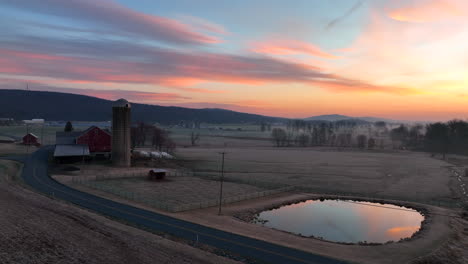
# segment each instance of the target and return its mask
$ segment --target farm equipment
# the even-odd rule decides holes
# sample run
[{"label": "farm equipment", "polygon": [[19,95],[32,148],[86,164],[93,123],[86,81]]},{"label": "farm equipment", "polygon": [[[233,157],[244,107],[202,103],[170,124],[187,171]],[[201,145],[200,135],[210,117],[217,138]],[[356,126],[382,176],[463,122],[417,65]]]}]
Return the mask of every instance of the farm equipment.
[{"label": "farm equipment", "polygon": [[161,169],[151,169],[148,173],[148,179],[152,181],[153,180],[163,180],[165,177],[167,173],[167,170]]}]

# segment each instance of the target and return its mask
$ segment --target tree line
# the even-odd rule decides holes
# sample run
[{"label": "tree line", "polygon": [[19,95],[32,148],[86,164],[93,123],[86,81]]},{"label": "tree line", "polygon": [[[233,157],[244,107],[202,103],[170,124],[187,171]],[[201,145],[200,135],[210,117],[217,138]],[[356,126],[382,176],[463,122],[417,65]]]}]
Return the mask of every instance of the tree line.
[{"label": "tree line", "polygon": [[449,153],[457,154],[468,155],[468,122],[461,120],[453,120],[446,122],[438,122],[425,125],[417,124],[410,125],[402,124],[397,126],[388,124],[382,121],[378,122],[365,124],[353,122],[310,122],[302,120],[293,120],[286,124],[286,128],[280,128],[276,127],[271,130],[271,137],[276,147],[297,146],[303,147],[310,146],[333,146],[366,148],[370,149],[377,148],[384,148],[383,139],[388,138],[392,143],[392,148],[397,149],[408,149],[438,153],[444,156]]},{"label": "tree line", "polygon": [[[356,129],[365,127],[369,124],[363,124],[359,122],[346,120],[333,122],[296,120],[292,120],[287,123],[285,128],[273,128],[271,134],[273,141],[277,147],[294,146],[306,147],[307,146],[330,146],[351,147],[356,140],[352,138],[356,135]],[[359,144],[362,145],[371,146],[375,145],[375,139],[371,138],[368,139],[367,136],[359,135],[356,141],[361,142],[365,141],[365,144]]]},{"label": "tree line", "polygon": [[170,133],[166,130],[153,125],[151,125],[141,122],[134,126],[131,127],[131,144],[133,148],[140,146],[148,146],[148,145],[157,149],[160,151],[164,151],[171,152],[176,148],[176,144],[170,137]]}]

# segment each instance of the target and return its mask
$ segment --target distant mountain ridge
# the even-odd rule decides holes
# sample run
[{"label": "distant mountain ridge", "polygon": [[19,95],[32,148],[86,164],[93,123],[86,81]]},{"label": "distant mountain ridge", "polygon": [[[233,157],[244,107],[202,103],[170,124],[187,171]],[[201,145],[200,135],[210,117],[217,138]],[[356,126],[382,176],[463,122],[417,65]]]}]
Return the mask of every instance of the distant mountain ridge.
[{"label": "distant mountain ridge", "polygon": [[354,117],[343,115],[335,114],[331,114],[329,115],[324,115],[314,116],[306,118],[304,118],[304,120],[311,121],[327,121],[331,122],[347,120],[360,120],[368,122],[375,122],[382,121],[390,123],[400,123],[403,121],[399,121],[390,119],[375,117]]},{"label": "distant mountain ridge", "polygon": [[[16,120],[22,120],[36,118],[41,118],[53,121],[106,121],[111,120],[112,108],[113,101],[82,95],[66,93],[39,91],[13,90],[0,89],[0,118],[13,118]],[[221,109],[195,109],[179,107],[140,104],[131,102],[132,106],[132,121],[157,122],[165,124],[174,124],[184,121],[195,121],[209,123],[242,123],[275,122],[286,120],[283,118],[271,117],[253,114],[244,113]]]}]

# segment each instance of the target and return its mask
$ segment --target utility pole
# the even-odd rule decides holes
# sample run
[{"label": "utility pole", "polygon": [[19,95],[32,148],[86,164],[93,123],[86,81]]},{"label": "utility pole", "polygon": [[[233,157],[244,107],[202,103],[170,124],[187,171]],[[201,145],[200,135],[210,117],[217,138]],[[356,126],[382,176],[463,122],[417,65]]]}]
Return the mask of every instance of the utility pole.
[{"label": "utility pole", "polygon": [[223,190],[224,172],[224,164],[225,156],[226,152],[222,152],[218,154],[221,154],[222,156],[221,173],[220,181],[220,185],[219,202],[218,215],[221,215],[222,200]]},{"label": "utility pole", "polygon": [[[27,149],[26,147],[27,153],[28,155],[29,153],[29,149],[30,141],[29,139],[26,141]],[[29,134],[29,124],[26,124],[26,136]],[[27,137],[28,138],[30,137]]]},{"label": "utility pole", "polygon": [[43,124],[42,122],[41,133],[41,139],[40,144],[44,146],[45,145],[43,137],[44,137],[44,127],[45,121]]}]

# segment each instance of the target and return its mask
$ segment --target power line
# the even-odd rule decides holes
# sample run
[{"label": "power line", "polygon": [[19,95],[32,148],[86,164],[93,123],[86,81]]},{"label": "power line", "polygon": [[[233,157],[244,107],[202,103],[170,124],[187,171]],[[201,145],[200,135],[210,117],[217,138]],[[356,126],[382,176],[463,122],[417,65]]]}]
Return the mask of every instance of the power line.
[{"label": "power line", "polygon": [[225,156],[226,152],[222,152],[218,154],[221,154],[222,156],[221,172],[220,183],[220,191],[219,202],[218,215],[221,215],[222,200],[223,190],[224,172],[224,166]]}]

